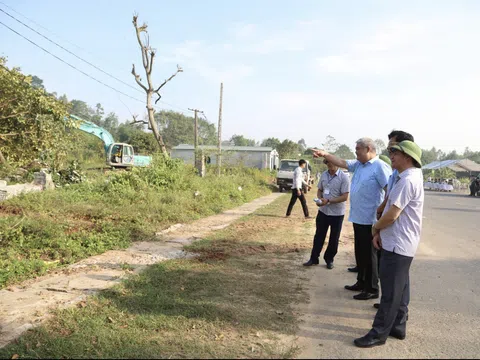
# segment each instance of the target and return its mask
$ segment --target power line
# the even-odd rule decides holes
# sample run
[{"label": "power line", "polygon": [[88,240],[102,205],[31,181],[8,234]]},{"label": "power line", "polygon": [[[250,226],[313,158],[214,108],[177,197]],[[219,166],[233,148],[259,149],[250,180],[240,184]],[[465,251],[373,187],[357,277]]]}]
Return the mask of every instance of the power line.
[{"label": "power line", "polygon": [[[18,32],[7,25],[0,21],[1,26],[2,25],[11,31],[29,42],[55,58],[60,61],[77,71],[91,79],[108,88],[120,94],[138,102],[145,104],[145,102],[121,91],[97,79],[89,74],[78,68],[66,61],[37,44],[33,41]],[[162,110],[164,110],[156,106],[154,106]]]},{"label": "power line", "polygon": [[17,11],[10,6],[6,4],[2,1],[0,1],[1,4],[8,8],[12,11],[26,19],[32,23],[45,30],[51,34],[59,38],[80,50],[84,51],[90,54],[92,54],[92,53],[73,43],[63,38],[54,32],[45,27],[26,16]]},{"label": "power line", "polygon": [[99,80],[85,72],[79,69],[73,65],[64,60],[52,53],[47,50],[21,34],[7,25],[0,21],[0,24],[4,26],[8,29],[29,42],[55,58],[60,61],[74,69],[93,80],[119,93],[134,100],[139,101],[143,103],[143,101],[135,98],[121,91],[116,89],[109,85]]},{"label": "power line", "polygon": [[[0,8],[0,11],[13,19],[25,27],[29,29],[53,44],[77,58],[87,64],[91,66],[99,71],[121,83],[142,94],[145,93],[138,88],[131,85],[111,74],[107,72],[90,62],[77,55],[64,47],[31,27],[15,17],[4,10]],[[13,11],[28,19],[37,25],[49,31],[49,30],[37,23],[16,11],[4,3],[5,2],[0,1],[0,3],[6,6]],[[186,110],[173,104],[168,103],[162,100],[158,100],[161,102],[171,107],[179,109],[183,112],[187,112]],[[37,46],[36,44],[24,37],[24,38],[32,43]],[[47,51],[43,47],[42,50]],[[11,30],[15,32],[13,29],[9,28]],[[23,36],[16,32],[18,35]],[[1,23],[5,26],[7,25]],[[74,44],[74,46],[79,47]],[[110,86],[106,85],[107,86],[111,88]],[[50,54],[54,56],[56,55]],[[73,65],[67,64],[71,66]],[[98,80],[94,79],[98,82]],[[125,95],[129,97],[129,95]]]},{"label": "power line", "polygon": [[87,64],[93,67],[99,71],[125,85],[138,92],[144,93],[139,89],[114,76],[88,61],[77,55],[56,42],[50,39],[46,36],[31,27],[7,12],[0,8],[1,13],[2,12],[22,25],[27,28],[39,35],[48,41],[82,61]]}]

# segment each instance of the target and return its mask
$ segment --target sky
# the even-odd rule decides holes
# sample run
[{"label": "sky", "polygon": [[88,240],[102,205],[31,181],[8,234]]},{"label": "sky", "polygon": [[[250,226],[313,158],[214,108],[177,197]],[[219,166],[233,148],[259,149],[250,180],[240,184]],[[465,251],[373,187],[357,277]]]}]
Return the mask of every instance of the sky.
[{"label": "sky", "polygon": [[106,113],[113,111],[125,122],[133,114],[143,116],[145,112],[144,98],[131,75],[132,63],[141,75],[142,67],[141,55],[132,23],[133,14],[138,13],[140,22],[147,22],[151,45],[157,52],[152,76],[155,83],[160,84],[174,72],[178,63],[184,70],[164,87],[158,109],[167,109],[192,114],[188,108],[202,109],[210,122],[218,123],[220,83],[224,82],[222,138],[227,140],[236,133],[260,141],[269,137],[298,141],[303,138],[309,146],[321,147],[327,135],[353,148],[357,139],[365,136],[386,141],[392,128],[411,132],[421,147],[461,152],[467,147],[480,152],[480,48],[477,43],[480,32],[480,1],[420,0],[386,1],[376,0],[296,0],[221,1],[217,0],[137,1],[84,0],[80,2],[57,0],[0,0],[0,8],[96,66],[120,79],[131,87],[113,79],[62,50],[0,11],[0,21],[79,69],[137,100],[132,99],[100,84],[75,70],[15,34],[0,24],[0,56],[8,56],[8,66],[19,66],[26,73],[39,76],[48,90],[87,102],[91,106],[101,102]]}]

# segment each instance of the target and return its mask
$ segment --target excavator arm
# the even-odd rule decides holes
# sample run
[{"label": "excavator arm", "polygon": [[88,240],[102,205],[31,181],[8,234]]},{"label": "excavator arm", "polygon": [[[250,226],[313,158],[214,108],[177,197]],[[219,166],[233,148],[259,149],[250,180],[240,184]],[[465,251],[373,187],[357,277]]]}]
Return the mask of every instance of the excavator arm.
[{"label": "excavator arm", "polygon": [[75,120],[80,122],[80,126],[79,129],[85,132],[92,134],[101,139],[104,145],[105,153],[108,153],[109,147],[115,143],[113,136],[105,129],[91,122],[82,119],[74,115],[70,115],[70,117]]}]

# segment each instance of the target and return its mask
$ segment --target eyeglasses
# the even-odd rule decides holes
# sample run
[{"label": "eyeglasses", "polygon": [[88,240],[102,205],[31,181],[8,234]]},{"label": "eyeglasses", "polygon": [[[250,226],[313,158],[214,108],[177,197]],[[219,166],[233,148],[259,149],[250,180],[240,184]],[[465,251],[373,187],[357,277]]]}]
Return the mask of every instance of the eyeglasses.
[{"label": "eyeglasses", "polygon": [[400,151],[399,149],[395,148],[391,148],[393,147],[389,148],[388,149],[389,154],[394,154]]},{"label": "eyeglasses", "polygon": [[323,163],[326,165],[328,165],[329,162],[325,159],[324,158]]}]

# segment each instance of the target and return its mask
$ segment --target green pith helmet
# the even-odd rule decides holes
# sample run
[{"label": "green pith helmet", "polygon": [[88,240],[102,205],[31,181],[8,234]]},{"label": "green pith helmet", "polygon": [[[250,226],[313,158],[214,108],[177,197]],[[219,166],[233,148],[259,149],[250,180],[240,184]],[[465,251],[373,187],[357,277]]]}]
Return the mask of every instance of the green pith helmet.
[{"label": "green pith helmet", "polygon": [[407,140],[405,140],[391,147],[394,149],[399,150],[406,154],[416,161],[417,163],[417,167],[421,168],[422,164],[421,160],[422,152],[421,148],[415,143],[411,141]]},{"label": "green pith helmet", "polygon": [[391,167],[391,161],[389,157],[385,155],[380,155],[379,158],[386,163]]}]

